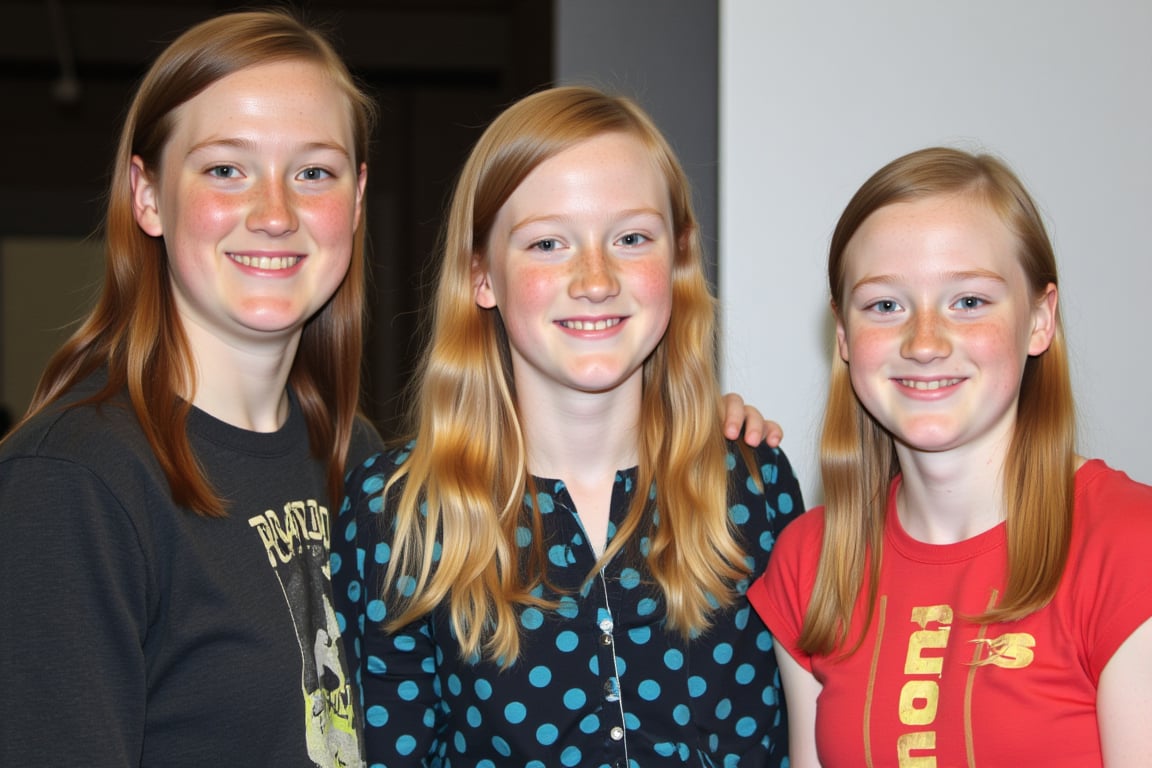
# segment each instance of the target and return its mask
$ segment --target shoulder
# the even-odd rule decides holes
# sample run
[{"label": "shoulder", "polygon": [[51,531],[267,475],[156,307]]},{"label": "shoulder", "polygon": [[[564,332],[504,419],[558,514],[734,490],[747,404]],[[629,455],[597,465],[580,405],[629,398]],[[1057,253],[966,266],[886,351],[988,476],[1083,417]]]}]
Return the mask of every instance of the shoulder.
[{"label": "shoulder", "polygon": [[799,484],[786,454],[780,448],[771,448],[764,444],[751,448],[735,441],[727,441],[727,457],[731,491],[739,502],[746,504],[755,503],[759,498],[766,504],[773,515],[779,514],[789,519],[805,509]]},{"label": "shoulder", "polygon": [[1098,459],[1093,459],[1076,472],[1076,495],[1073,515],[1075,529],[1086,538],[1090,545],[1093,540],[1101,540],[1104,546],[1112,546],[1115,539],[1126,539],[1144,549],[1152,536],[1152,487],[1132,479],[1122,472],[1114,469]]},{"label": "shoulder", "polygon": [[385,442],[376,428],[364,415],[358,415],[354,423],[347,461],[347,466],[350,470],[361,464],[369,458],[385,450]]},{"label": "shoulder", "polygon": [[150,446],[131,407],[121,398],[104,403],[72,405],[67,401],[51,406],[22,425],[0,445],[0,461],[5,464],[31,462],[69,465],[101,475],[115,477],[124,475],[131,468],[142,468],[150,475],[159,469]]}]

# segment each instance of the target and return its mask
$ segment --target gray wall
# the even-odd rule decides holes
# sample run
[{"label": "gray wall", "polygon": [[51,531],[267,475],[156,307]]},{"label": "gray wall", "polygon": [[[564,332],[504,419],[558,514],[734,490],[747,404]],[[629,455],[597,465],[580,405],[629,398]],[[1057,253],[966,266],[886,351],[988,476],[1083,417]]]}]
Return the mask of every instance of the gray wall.
[{"label": "gray wall", "polygon": [[1145,0],[1014,0],[973,0],[949,4],[906,0],[776,2],[724,0],[721,7],[721,280],[727,338],[726,382],[786,425],[786,447],[800,471],[808,501],[816,501],[815,447],[830,355],[830,332],[822,267],[832,226],[854,189],[880,165],[914,148],[941,143],[993,151],[1014,166],[1044,211],[1057,252],[1062,280],[1061,305],[1069,338],[1080,419],[1081,453],[1101,457],[1142,482],[1152,482],[1149,331],[1152,281],[1152,4]]},{"label": "gray wall", "polygon": [[717,197],[718,71],[718,6],[714,0],[555,0],[555,76],[558,84],[587,84],[632,97],[651,114],[677,153],[693,185],[694,200],[710,262],[716,259]]}]

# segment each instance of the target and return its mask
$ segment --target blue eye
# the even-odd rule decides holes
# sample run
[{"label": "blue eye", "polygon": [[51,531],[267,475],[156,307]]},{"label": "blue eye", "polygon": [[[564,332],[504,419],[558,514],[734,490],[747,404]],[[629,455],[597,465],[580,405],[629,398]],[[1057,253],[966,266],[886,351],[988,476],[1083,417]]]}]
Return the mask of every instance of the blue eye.
[{"label": "blue eye", "polygon": [[985,300],[979,297],[973,296],[965,296],[956,301],[953,306],[959,309],[966,310],[973,310],[978,309],[985,305]]},{"label": "blue eye", "polygon": [[619,238],[618,243],[627,247],[632,247],[640,245],[651,240],[646,236],[639,233],[629,233]]},{"label": "blue eye", "polygon": [[302,171],[299,175],[300,178],[307,181],[316,181],[331,177],[332,175],[329,171],[323,168],[315,167],[310,167]]},{"label": "blue eye", "polygon": [[553,252],[557,247],[557,242],[555,239],[545,238],[531,244],[530,248],[533,249],[545,252]]},{"label": "blue eye", "polygon": [[207,174],[215,178],[226,179],[235,178],[239,175],[239,171],[234,166],[228,165],[219,165],[211,167],[207,170]]},{"label": "blue eye", "polygon": [[886,314],[898,311],[901,307],[895,300],[884,299],[875,302],[868,306],[867,308],[882,314]]}]

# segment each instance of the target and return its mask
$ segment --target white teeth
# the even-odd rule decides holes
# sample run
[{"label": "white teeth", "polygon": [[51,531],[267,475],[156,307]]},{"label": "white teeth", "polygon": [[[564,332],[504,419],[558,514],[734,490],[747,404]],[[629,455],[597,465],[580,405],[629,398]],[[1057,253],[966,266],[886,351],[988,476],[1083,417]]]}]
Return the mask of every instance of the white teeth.
[{"label": "white teeth", "polygon": [[899,380],[901,385],[918,390],[925,391],[936,390],[942,387],[952,386],[959,383],[962,379],[956,378],[955,379],[926,381],[918,380],[911,380],[903,379]]},{"label": "white teeth", "polygon": [[570,320],[562,321],[561,324],[565,328],[582,331],[600,331],[619,324],[622,321],[618,318],[612,318],[593,321]]},{"label": "white teeth", "polygon": [[301,256],[273,257],[266,256],[254,258],[244,255],[232,253],[227,253],[228,257],[234,261],[245,266],[259,269],[267,271],[276,271],[293,267],[301,260]]}]

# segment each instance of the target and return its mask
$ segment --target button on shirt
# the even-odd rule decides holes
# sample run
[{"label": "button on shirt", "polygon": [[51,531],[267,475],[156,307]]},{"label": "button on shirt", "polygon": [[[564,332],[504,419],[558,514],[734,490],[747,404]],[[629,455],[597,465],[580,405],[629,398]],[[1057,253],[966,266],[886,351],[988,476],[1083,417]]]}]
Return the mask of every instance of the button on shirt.
[{"label": "button on shirt", "polygon": [[[626,547],[594,579],[586,579],[596,561],[563,482],[534,477],[534,491],[524,502],[542,521],[551,582],[559,592],[537,592],[559,603],[553,612],[529,606],[520,610],[521,657],[507,670],[490,661],[462,660],[445,611],[439,610],[389,635],[380,628],[389,611],[378,590],[392,550],[381,537],[391,530],[390,512],[380,493],[390,475],[407,457],[403,449],[376,456],[349,475],[347,500],[332,527],[332,573],[338,619],[362,691],[368,763],[389,766],[617,766],[707,765],[776,766],[786,757],[786,727],[771,636],[744,596],[747,586],[763,571],[778,531],[803,507],[800,490],[785,455],[763,446],[752,452],[765,489],[761,494],[734,444],[729,446],[729,513],[753,574],[736,586],[740,597],[730,609],[713,615],[713,627],[687,644],[678,633],[665,631],[663,601],[634,548]],[[635,469],[618,471],[611,501],[609,541],[623,520],[635,491]],[[531,532],[522,528],[517,543],[529,547]]]}]

